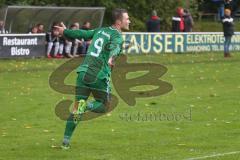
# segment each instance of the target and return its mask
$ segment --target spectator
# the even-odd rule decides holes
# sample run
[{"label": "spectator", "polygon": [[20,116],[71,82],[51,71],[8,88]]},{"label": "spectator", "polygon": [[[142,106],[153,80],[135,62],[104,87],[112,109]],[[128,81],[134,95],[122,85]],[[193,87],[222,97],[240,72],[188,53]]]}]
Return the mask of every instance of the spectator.
[{"label": "spectator", "polygon": [[[65,52],[67,56],[67,57],[71,58],[79,56],[77,55],[78,49],[79,44],[81,44],[81,41],[77,39],[73,39],[75,40],[66,40]],[[78,24],[79,25],[78,23],[73,23],[70,27],[70,29],[75,30],[79,29],[78,26],[79,28]],[[73,54],[71,54],[72,50],[73,50]],[[73,49],[72,48],[73,45]]]},{"label": "spectator", "polygon": [[89,21],[85,21],[83,24],[82,28],[80,29],[86,30],[90,30],[91,28],[91,23]]},{"label": "spectator", "polygon": [[[80,53],[84,55],[87,53],[87,50],[89,46],[91,43],[91,39],[84,39],[86,40],[82,40],[82,42],[79,48],[80,48]],[[82,27],[81,28],[81,29],[86,30],[90,30],[91,28],[91,23],[89,21],[85,21],[87,22],[84,22]]]},{"label": "spectator", "polygon": [[37,26],[33,26],[30,31],[29,34],[34,34],[38,33],[38,27]]},{"label": "spectator", "polygon": [[154,9],[152,12],[152,14],[150,18],[146,23],[147,31],[150,32],[160,32],[160,20],[158,16],[157,17],[157,13]]},{"label": "spectator", "polygon": [[232,0],[224,0],[224,9],[228,9],[232,11]]},{"label": "spectator", "polygon": [[213,0],[218,6],[218,20],[221,20],[224,16],[224,1],[226,0]]},{"label": "spectator", "polygon": [[224,57],[231,57],[229,50],[229,49],[231,42],[232,35],[234,34],[234,29],[233,18],[231,16],[231,10],[229,9],[225,9],[225,13],[224,11],[225,14],[222,20],[223,26],[223,30],[225,39],[224,44]]},{"label": "spectator", "polygon": [[58,28],[57,30],[54,26],[60,25],[58,23],[54,23],[51,29],[51,32],[49,32],[46,34],[47,46],[47,56],[48,58],[52,58],[51,53],[51,52],[54,47],[54,51],[53,55],[54,53],[53,57],[58,58],[62,58],[62,56],[63,55],[59,54],[60,44],[60,38]]},{"label": "spectator", "polygon": [[73,25],[74,25],[76,29],[80,29],[80,24],[78,22],[74,22]]},{"label": "spectator", "polygon": [[44,25],[40,23],[36,25],[38,29],[37,33],[45,33],[44,29]]},{"label": "spectator", "polygon": [[[234,16],[238,13],[239,9],[240,1],[238,0],[231,0],[230,2],[230,6],[229,7],[231,11],[231,16],[234,17],[236,17]],[[227,4],[226,6],[225,6],[227,10],[228,8]]]},{"label": "spectator", "polygon": [[183,32],[184,30],[184,17],[183,19],[184,12],[183,8],[179,7],[178,7],[176,12],[176,16],[172,17],[172,32]]},{"label": "spectator", "polygon": [[6,30],[5,29],[5,25],[4,21],[0,20],[0,34],[5,34],[9,32]]},{"label": "spectator", "polygon": [[226,9],[230,9],[232,12],[233,7],[232,9],[232,0],[211,0],[218,4],[218,20],[219,20],[223,19],[224,15],[224,10]]},{"label": "spectator", "polygon": [[194,23],[193,19],[190,12],[186,9],[184,9],[184,32],[192,32],[192,30]]}]

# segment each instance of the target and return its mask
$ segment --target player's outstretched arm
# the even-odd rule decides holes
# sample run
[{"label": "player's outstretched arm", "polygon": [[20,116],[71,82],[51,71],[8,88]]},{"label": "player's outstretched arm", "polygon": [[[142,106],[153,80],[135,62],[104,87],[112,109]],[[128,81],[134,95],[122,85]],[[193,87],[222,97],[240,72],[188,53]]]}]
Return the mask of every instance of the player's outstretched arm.
[{"label": "player's outstretched arm", "polygon": [[95,30],[74,30],[66,29],[63,31],[63,35],[68,38],[75,39],[83,39],[81,38],[86,39],[92,39],[95,32]]},{"label": "player's outstretched arm", "polygon": [[55,26],[53,27],[58,28],[60,35],[63,35],[68,38],[73,39],[92,39],[94,35],[95,31],[96,30],[75,30],[67,29],[65,25],[62,23],[61,22],[61,26]]}]

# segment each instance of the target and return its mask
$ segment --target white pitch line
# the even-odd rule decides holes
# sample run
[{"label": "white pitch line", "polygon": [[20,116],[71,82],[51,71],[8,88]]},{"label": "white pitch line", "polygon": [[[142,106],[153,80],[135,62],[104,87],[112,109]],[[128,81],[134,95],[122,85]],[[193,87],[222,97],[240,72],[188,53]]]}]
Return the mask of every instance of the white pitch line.
[{"label": "white pitch line", "polygon": [[234,152],[223,153],[215,154],[207,156],[199,157],[184,159],[187,160],[199,160],[208,158],[217,157],[223,156],[236,154],[240,153],[240,151],[232,151]]}]

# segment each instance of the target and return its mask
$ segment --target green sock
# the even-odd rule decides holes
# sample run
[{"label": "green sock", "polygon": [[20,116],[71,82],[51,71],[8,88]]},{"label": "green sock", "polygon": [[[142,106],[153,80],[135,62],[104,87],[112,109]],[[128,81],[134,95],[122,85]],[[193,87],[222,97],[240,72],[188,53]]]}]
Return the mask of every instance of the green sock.
[{"label": "green sock", "polygon": [[[70,140],[76,127],[78,125],[79,121],[78,121],[77,125],[76,123],[74,123],[73,118],[73,114],[71,113],[66,123],[66,126],[64,134],[64,138],[63,143],[69,143]],[[95,101],[88,103],[87,108],[87,110],[88,110],[99,113],[104,113],[106,111],[105,107],[103,103],[99,101]],[[80,119],[78,120],[81,120],[81,117],[79,117]]]},{"label": "green sock", "polygon": [[73,118],[73,114],[71,113],[66,123],[66,126],[64,134],[64,142],[67,143],[68,142],[69,144],[70,138],[71,138],[73,133],[75,129],[78,124],[74,123]]}]

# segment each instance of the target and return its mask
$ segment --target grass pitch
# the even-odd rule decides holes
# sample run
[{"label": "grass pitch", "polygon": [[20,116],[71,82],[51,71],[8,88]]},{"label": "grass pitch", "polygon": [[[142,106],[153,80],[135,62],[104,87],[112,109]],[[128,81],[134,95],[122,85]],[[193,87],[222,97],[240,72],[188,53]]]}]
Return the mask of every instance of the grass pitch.
[{"label": "grass pitch", "polygon": [[[55,105],[62,99],[73,99],[73,95],[60,94],[49,87],[49,77],[53,71],[67,60],[30,59],[10,60],[0,60],[0,144],[0,160],[49,160],[56,159],[110,160],[180,160],[184,159],[231,160],[236,160],[240,159],[240,93],[240,55],[236,53],[232,58],[223,58],[223,53],[204,53],[202,54],[172,54],[127,56],[130,63],[152,62],[162,64],[168,68],[167,72],[161,79],[173,84],[173,90],[167,94],[156,97],[146,98],[138,98],[135,107],[129,107],[117,94],[113,89],[113,94],[119,98],[119,103],[117,108],[109,114],[103,116],[93,120],[80,123],[75,132],[71,142],[72,150],[66,151],[58,149],[62,139],[65,126],[65,122],[59,119],[55,114]],[[66,79],[66,83],[75,84],[76,73],[72,72]],[[148,86],[143,86],[143,90],[148,89]],[[154,119],[149,115],[155,115]]]}]

